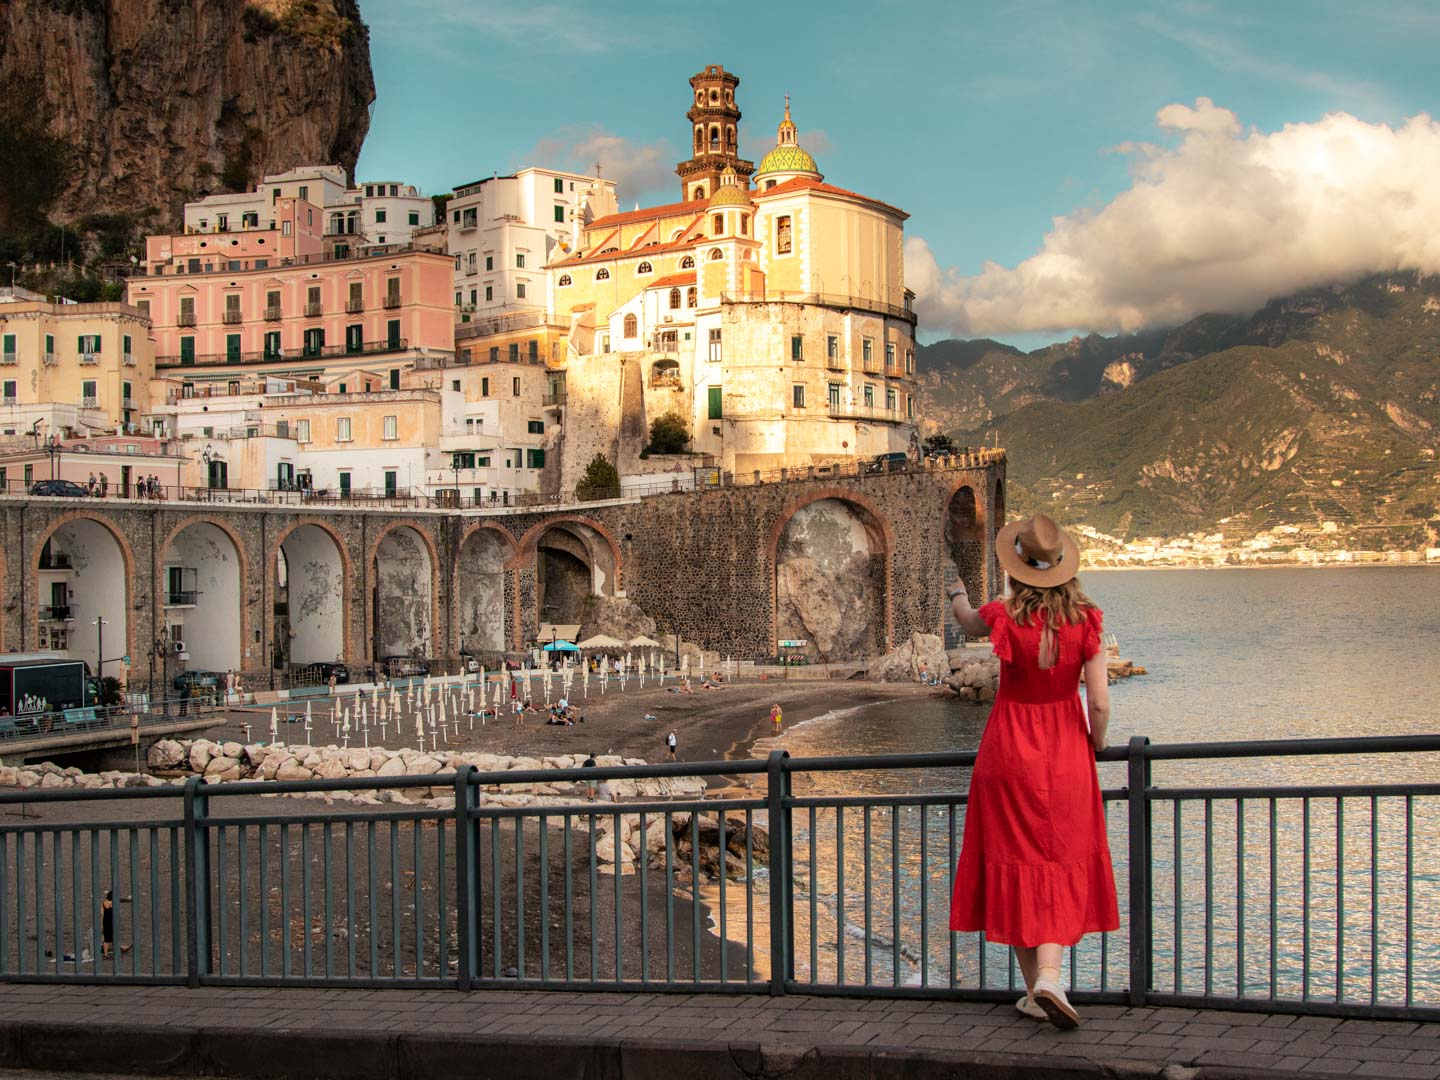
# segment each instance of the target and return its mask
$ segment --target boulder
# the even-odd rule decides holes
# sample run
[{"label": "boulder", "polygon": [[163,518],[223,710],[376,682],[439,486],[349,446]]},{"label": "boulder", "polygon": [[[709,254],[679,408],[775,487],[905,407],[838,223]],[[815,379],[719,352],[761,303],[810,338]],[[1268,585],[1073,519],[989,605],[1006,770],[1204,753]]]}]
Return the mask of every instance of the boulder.
[{"label": "boulder", "polygon": [[41,774],[39,772],[27,769],[21,769],[17,775],[17,783],[20,788],[25,789],[35,787],[41,783]]},{"label": "boulder", "polygon": [[57,788],[65,786],[65,779],[62,774],[55,772],[44,773],[40,781],[40,787],[44,789]]},{"label": "boulder", "polygon": [[18,783],[18,771],[16,768],[7,766],[0,766],[0,786],[9,787],[15,787]]},{"label": "boulder", "polygon": [[221,752],[227,757],[239,760],[244,752],[244,748],[240,743],[232,741],[228,741],[221,744]]},{"label": "boulder", "polygon": [[204,775],[208,777],[225,772],[233,771],[238,778],[239,772],[239,763],[238,756],[233,758],[228,755],[219,755],[211,758],[205,767]]},{"label": "boulder", "polygon": [[377,776],[385,777],[406,775],[407,770],[404,760],[397,756],[388,759],[383,762],[379,769],[375,770]]},{"label": "boulder", "polygon": [[950,671],[949,659],[944,647],[943,640],[940,636],[914,632],[909,639],[871,665],[868,674],[870,679],[877,681],[919,681],[922,669],[928,675],[944,675]]},{"label": "boulder", "polygon": [[349,772],[344,762],[334,758],[330,758],[321,762],[319,766],[314,771],[314,776],[319,779],[338,780],[348,778]]},{"label": "boulder", "polygon": [[171,739],[161,739],[152,745],[147,755],[147,761],[150,769],[167,771],[179,768],[188,761],[188,751],[178,741]]},{"label": "boulder", "polygon": [[258,768],[262,763],[269,749],[260,744],[249,744],[244,749],[244,760],[253,768]]},{"label": "boulder", "polygon": [[279,781],[295,781],[312,779],[313,775],[310,769],[297,763],[292,757],[285,762],[275,773],[274,778]]},{"label": "boulder", "polygon": [[[225,757],[212,759],[211,765],[207,767],[206,782],[211,783],[227,783],[241,780],[241,772],[239,766],[232,759]],[[231,767],[215,772],[209,771],[217,762],[232,762]]]},{"label": "boulder", "polygon": [[193,742],[190,746],[188,760],[189,766],[191,771],[199,774],[203,774],[216,749],[215,744],[203,739]]}]

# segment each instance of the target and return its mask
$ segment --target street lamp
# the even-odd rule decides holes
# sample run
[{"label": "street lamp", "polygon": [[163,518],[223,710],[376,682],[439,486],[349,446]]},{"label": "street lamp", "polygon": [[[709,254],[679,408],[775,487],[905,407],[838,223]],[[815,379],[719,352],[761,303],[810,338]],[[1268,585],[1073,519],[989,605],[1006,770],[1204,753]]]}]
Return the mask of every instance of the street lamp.
[{"label": "street lamp", "polygon": [[454,476],[456,506],[457,508],[461,505],[458,475],[460,468],[460,461],[458,453],[452,451],[452,469]]},{"label": "street lamp", "polygon": [[100,680],[103,693],[103,666],[105,661],[103,654],[103,628],[107,621],[102,617],[98,617],[92,622],[97,628],[97,678]]},{"label": "street lamp", "polygon": [[61,441],[57,435],[52,434],[45,439],[45,446],[50,458],[50,478],[52,481],[56,479],[56,460],[61,449]]},{"label": "street lamp", "polygon": [[215,486],[214,481],[214,477],[211,468],[212,462],[218,459],[216,454],[215,454],[211,445],[207,443],[201,455],[205,467],[206,475],[206,486],[207,490],[213,490]]}]

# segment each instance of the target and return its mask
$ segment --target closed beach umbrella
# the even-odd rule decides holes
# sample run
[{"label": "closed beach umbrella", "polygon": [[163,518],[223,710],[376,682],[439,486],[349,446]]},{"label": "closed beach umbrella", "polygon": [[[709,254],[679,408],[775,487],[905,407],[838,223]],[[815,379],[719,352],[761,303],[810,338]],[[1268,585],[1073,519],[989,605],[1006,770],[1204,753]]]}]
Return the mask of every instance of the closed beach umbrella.
[{"label": "closed beach umbrella", "polygon": [[278,741],[278,709],[272,705],[271,722],[271,730],[272,742]]}]

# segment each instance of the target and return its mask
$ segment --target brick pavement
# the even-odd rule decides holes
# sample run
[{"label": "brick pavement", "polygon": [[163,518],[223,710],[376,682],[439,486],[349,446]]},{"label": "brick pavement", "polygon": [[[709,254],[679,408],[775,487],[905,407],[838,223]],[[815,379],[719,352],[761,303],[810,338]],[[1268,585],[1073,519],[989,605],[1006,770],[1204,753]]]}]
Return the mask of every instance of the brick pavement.
[{"label": "brick pavement", "polygon": [[0,985],[0,1066],[189,1075],[348,1077],[442,1075],[457,1066],[463,1075],[596,1079],[825,1077],[829,1080],[870,1077],[1162,1077],[1166,1080],[1206,1080],[1246,1076],[1440,1077],[1440,1025],[1181,1009],[1085,1006],[1085,1026],[1068,1034],[1020,1016],[1009,1005],[917,1000],[577,992],[359,990]]}]

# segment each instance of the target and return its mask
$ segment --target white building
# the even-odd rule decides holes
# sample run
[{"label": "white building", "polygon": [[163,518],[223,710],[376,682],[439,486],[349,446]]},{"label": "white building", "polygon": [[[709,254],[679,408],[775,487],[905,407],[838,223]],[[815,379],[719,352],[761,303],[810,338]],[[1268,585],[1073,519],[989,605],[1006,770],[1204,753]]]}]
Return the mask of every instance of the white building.
[{"label": "white building", "polygon": [[572,251],[581,227],[590,220],[616,212],[615,182],[593,176],[534,167],[456,187],[447,207],[448,250],[455,260],[455,304],[464,322],[528,311],[543,311],[546,304],[545,264]]}]

